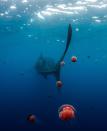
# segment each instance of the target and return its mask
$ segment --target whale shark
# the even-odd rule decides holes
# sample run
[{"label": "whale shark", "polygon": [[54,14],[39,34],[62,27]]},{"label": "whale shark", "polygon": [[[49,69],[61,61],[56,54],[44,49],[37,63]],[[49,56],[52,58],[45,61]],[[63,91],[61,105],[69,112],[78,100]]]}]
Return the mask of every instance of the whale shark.
[{"label": "whale shark", "polygon": [[69,47],[71,42],[72,34],[72,27],[70,23],[68,27],[67,39],[66,43],[66,47],[62,55],[58,61],[56,63],[52,58],[48,57],[45,57],[42,55],[41,54],[36,63],[36,66],[35,66],[38,73],[40,74],[45,78],[47,78],[48,75],[53,75],[55,77],[56,81],[60,81],[60,76],[61,68],[61,64],[59,64],[63,61]]}]

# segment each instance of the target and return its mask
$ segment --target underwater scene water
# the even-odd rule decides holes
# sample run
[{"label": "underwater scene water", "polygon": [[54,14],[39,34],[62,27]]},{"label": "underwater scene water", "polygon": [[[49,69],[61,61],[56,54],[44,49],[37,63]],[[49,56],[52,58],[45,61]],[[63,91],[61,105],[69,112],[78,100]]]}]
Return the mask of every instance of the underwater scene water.
[{"label": "underwater scene water", "polygon": [[[78,131],[107,131],[107,58],[107,0],[0,0],[0,131],[34,131],[49,130]],[[67,38],[68,24],[72,25],[72,37],[69,48],[64,58],[64,64],[61,68],[60,77],[62,84],[60,91],[56,85],[56,80],[54,76],[50,75],[46,78],[39,74],[35,68],[36,62],[41,55],[52,58],[57,63],[65,49]],[[60,119],[58,109],[65,104],[72,105],[75,109],[75,118],[68,121],[64,121]],[[35,115],[36,117],[35,123],[32,123],[27,120],[29,114]],[[77,60],[75,63],[71,61],[72,56],[76,56]]]}]

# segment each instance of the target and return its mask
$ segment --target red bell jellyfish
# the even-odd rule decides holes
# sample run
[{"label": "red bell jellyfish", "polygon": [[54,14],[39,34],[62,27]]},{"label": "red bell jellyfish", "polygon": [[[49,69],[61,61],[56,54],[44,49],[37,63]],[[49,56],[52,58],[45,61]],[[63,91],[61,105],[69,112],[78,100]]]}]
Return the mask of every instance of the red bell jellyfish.
[{"label": "red bell jellyfish", "polygon": [[72,56],[71,60],[72,62],[76,62],[77,61],[77,57],[76,56]]},{"label": "red bell jellyfish", "polygon": [[31,123],[35,123],[36,121],[36,116],[32,114],[29,114],[27,118],[27,120]]},{"label": "red bell jellyfish", "polygon": [[61,81],[57,81],[56,84],[57,87],[60,88],[62,87],[62,82]]},{"label": "red bell jellyfish", "polygon": [[64,104],[66,105],[62,105],[59,109],[58,111],[59,113],[59,118],[62,120],[66,120],[64,121],[70,120],[75,118],[75,109],[72,105]]}]

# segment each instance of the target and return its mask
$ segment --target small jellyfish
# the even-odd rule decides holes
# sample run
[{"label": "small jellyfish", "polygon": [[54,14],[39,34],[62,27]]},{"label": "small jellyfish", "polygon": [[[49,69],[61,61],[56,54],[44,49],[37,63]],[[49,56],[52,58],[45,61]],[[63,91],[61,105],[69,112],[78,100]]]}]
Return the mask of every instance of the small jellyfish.
[{"label": "small jellyfish", "polygon": [[64,66],[65,64],[64,60],[63,62],[62,60],[60,63],[61,66]]},{"label": "small jellyfish", "polygon": [[29,114],[27,118],[27,120],[31,123],[35,123],[36,121],[36,116],[32,114]]},{"label": "small jellyfish", "polygon": [[76,56],[72,56],[71,60],[72,62],[76,62],[77,61],[77,57]]},{"label": "small jellyfish", "polygon": [[59,108],[58,113],[59,113],[59,117],[60,119],[65,121],[74,119],[75,117],[75,108],[71,105],[66,104],[64,105],[63,105]]},{"label": "small jellyfish", "polygon": [[61,81],[57,81],[56,84],[57,87],[60,88],[62,87],[62,82]]}]

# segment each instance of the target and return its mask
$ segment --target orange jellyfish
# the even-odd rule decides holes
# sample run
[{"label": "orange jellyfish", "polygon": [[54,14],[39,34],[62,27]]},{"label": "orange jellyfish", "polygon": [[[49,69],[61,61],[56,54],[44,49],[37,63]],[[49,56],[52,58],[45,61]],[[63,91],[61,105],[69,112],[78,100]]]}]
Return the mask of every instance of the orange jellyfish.
[{"label": "orange jellyfish", "polygon": [[27,120],[31,123],[35,123],[36,121],[36,116],[32,114],[29,114],[27,118]]},{"label": "orange jellyfish", "polygon": [[64,105],[63,105],[59,108],[58,113],[59,111],[59,118],[62,120],[66,120],[64,121],[70,120],[75,118],[75,109],[72,105],[66,104]]},{"label": "orange jellyfish", "polygon": [[60,88],[62,87],[62,82],[61,81],[57,81],[56,84],[57,87]]},{"label": "orange jellyfish", "polygon": [[77,57],[76,56],[72,56],[71,60],[72,62],[76,62],[77,61]]}]

